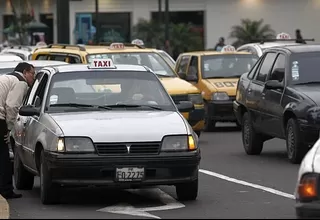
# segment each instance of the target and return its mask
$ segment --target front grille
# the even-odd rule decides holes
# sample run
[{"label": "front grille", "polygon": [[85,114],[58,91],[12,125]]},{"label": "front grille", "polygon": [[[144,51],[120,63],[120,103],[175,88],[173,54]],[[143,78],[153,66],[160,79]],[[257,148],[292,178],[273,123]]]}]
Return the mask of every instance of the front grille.
[{"label": "front grille", "polygon": [[[110,143],[101,143],[95,144],[98,154],[103,155],[141,155],[158,154],[160,149],[160,143],[158,142],[146,142],[144,143],[114,143],[116,144]],[[129,152],[128,150],[129,147]]]},{"label": "front grille", "polygon": [[172,98],[175,104],[179,104],[181,100],[182,101],[189,101],[189,99],[188,95],[171,95]]}]

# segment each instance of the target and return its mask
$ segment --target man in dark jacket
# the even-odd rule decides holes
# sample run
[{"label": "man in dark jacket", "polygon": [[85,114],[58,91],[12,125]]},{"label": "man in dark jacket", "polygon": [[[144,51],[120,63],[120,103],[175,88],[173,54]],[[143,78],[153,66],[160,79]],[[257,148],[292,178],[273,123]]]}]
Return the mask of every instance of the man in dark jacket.
[{"label": "man in dark jacket", "polygon": [[222,36],[221,38],[220,36],[219,41],[215,46],[214,50],[217,51],[219,51],[220,52],[225,45],[225,40]]},{"label": "man in dark jacket", "polygon": [[34,81],[35,77],[35,70],[33,66],[25,62],[22,62],[17,65],[13,73],[8,74],[0,76],[0,193],[3,197],[7,199],[14,198],[19,198],[23,195],[14,193],[13,188],[12,176],[12,172],[9,154],[9,136],[10,132],[13,127],[17,117],[19,109],[23,103],[24,98],[26,95],[29,87],[31,87]]}]

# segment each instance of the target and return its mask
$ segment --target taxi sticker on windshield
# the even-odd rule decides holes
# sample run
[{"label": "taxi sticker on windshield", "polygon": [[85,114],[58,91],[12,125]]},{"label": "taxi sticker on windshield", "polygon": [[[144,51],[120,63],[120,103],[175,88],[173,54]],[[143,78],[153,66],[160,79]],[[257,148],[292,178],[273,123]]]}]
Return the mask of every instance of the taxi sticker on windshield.
[{"label": "taxi sticker on windshield", "polygon": [[210,64],[206,63],[204,65],[204,69],[205,71],[209,71],[210,70],[209,65]]},{"label": "taxi sticker on windshield", "polygon": [[50,105],[57,104],[58,100],[58,96],[56,95],[51,95],[50,98]]},{"label": "taxi sticker on windshield", "polygon": [[299,80],[299,70],[298,61],[294,61],[293,63],[292,61],[292,71],[291,69],[292,75],[292,79],[296,81],[297,80]]}]

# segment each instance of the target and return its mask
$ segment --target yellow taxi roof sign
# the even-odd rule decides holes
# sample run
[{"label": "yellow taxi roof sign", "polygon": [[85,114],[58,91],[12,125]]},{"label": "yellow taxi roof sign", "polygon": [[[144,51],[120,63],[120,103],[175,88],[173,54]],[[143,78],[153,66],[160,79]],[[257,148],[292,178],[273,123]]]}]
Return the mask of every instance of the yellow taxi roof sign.
[{"label": "yellow taxi roof sign", "polygon": [[276,39],[291,39],[291,37],[288,33],[282,32],[283,33],[279,33],[276,37]]},{"label": "yellow taxi roof sign", "polygon": [[123,43],[111,43],[109,47],[111,49],[124,49],[125,47]]},{"label": "yellow taxi roof sign", "polygon": [[112,59],[94,59],[90,62],[89,67],[91,69],[114,69],[116,68],[114,64]]},{"label": "yellow taxi roof sign", "polygon": [[132,40],[131,44],[139,45],[140,46],[144,46],[144,42],[142,40],[138,39],[133,39],[135,40]]},{"label": "yellow taxi roof sign", "polygon": [[221,50],[221,52],[235,52],[236,50],[234,46],[230,45],[228,45],[224,46]]}]

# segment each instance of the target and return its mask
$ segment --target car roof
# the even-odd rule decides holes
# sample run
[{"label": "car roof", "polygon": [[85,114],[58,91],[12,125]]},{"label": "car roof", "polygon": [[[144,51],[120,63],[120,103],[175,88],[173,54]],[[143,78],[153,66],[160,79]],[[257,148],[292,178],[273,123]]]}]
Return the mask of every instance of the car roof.
[{"label": "car roof", "polygon": [[247,46],[257,46],[261,48],[262,49],[266,49],[279,46],[283,46],[296,45],[302,45],[293,41],[292,42],[284,41],[280,41],[278,42],[272,42],[256,43],[252,43],[243,45],[240,47]]},{"label": "car roof", "polygon": [[182,54],[185,55],[199,55],[203,56],[208,55],[216,55],[231,54],[251,54],[253,53],[243,51],[239,52],[241,51],[231,52],[226,52],[210,51],[195,51],[193,52],[187,52]]},{"label": "car roof", "polygon": [[0,62],[15,61],[23,61],[23,59],[18,56],[12,54],[8,54],[4,53],[5,54],[0,54]]},{"label": "car roof", "polygon": [[[30,60],[28,61],[23,61],[33,65],[35,67],[43,67],[53,65],[64,65],[69,63],[61,61],[45,60]],[[11,68],[16,66],[22,61],[8,61],[10,62],[5,62],[1,63],[0,68],[0,69]]]},{"label": "car roof", "polygon": [[34,53],[39,53],[44,52],[42,53],[57,52],[62,52],[74,54],[77,53],[93,54],[106,53],[116,53],[137,52],[157,52],[157,49],[145,48],[133,45],[126,46],[126,44],[124,49],[110,49],[109,45],[108,44],[104,45],[71,45],[57,44],[53,44],[55,45],[50,45],[47,47],[43,47],[35,49]]},{"label": "car roof", "polygon": [[305,44],[300,44],[298,45],[289,45],[282,47],[278,47],[280,48],[274,47],[277,49],[286,49],[290,51],[292,53],[296,53],[313,52],[320,52],[320,45],[310,44],[311,45]]},{"label": "car roof", "polygon": [[92,71],[131,71],[150,72],[149,69],[141,65],[132,65],[118,64],[114,66],[117,68],[109,68],[103,69],[89,68],[89,65],[87,64],[69,64],[67,65],[59,65],[52,67],[45,67],[45,69],[50,69],[50,68],[54,69],[53,74],[58,73],[63,73],[79,71],[91,72]]}]

